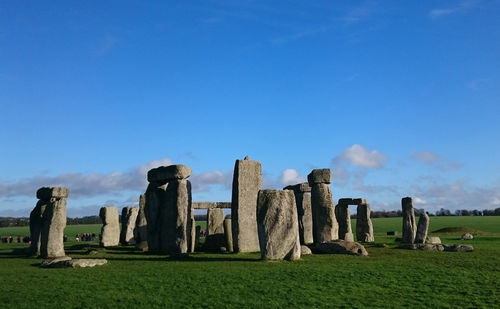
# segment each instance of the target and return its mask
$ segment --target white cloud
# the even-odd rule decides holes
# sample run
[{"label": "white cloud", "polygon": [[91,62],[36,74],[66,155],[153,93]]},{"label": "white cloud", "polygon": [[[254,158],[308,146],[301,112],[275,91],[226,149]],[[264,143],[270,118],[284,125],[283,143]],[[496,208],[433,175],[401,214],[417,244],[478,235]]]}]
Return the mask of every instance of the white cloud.
[{"label": "white cloud", "polygon": [[466,0],[461,2],[457,5],[453,7],[446,8],[434,9],[429,12],[429,16],[431,19],[435,19],[446,16],[461,12],[475,7],[479,2],[480,1],[472,0]]},{"label": "white cloud", "polygon": [[233,170],[225,173],[221,171],[209,171],[198,174],[194,174],[189,179],[192,184],[192,190],[196,192],[208,191],[211,185],[219,185],[223,186],[227,189],[230,189],[232,185],[233,175]]},{"label": "white cloud", "polygon": [[292,169],[285,169],[282,173],[280,177],[281,185],[284,187],[289,185],[293,185],[304,182],[306,181],[304,177],[301,177],[297,171],[298,170]]},{"label": "white cloud", "polygon": [[432,167],[442,171],[458,170],[462,167],[462,163],[455,162],[445,158],[435,153],[428,151],[424,151],[420,152],[415,152],[410,155],[412,159],[416,161]]},{"label": "white cloud", "polygon": [[347,162],[355,166],[367,168],[380,168],[387,161],[387,157],[379,151],[375,150],[370,151],[358,144],[355,144],[350,147],[346,148],[341,154],[332,160],[332,163],[338,163]]}]

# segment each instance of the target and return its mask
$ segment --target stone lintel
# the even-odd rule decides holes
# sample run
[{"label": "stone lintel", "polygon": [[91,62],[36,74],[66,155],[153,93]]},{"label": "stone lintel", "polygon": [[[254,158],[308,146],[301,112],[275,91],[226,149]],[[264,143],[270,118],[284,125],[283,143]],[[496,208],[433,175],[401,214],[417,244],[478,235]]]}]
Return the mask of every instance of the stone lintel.
[{"label": "stone lintel", "polygon": [[311,186],[310,188],[309,183],[306,182],[304,183],[298,183],[300,184],[286,186],[283,190],[292,190],[295,192],[311,192]]},{"label": "stone lintel", "polygon": [[58,198],[64,198],[68,197],[69,193],[69,189],[64,187],[43,187],[39,189],[38,189],[36,193],[37,198],[41,200],[47,200],[53,197]]},{"label": "stone lintel", "polygon": [[162,166],[149,170],[147,176],[148,182],[158,182],[162,183],[171,181],[177,179],[186,179],[191,175],[192,171],[190,167],[185,165],[172,165],[168,166]]},{"label": "stone lintel", "polygon": [[220,208],[231,208],[231,202],[194,202],[193,201],[192,206],[194,209],[201,209]]}]

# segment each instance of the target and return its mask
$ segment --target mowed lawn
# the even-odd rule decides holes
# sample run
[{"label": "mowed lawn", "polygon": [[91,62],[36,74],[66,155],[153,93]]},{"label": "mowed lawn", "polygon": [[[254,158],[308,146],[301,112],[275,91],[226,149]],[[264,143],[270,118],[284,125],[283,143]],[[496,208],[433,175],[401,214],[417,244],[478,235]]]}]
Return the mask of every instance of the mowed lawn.
[{"label": "mowed lawn", "polygon": [[[401,231],[401,218],[373,219],[377,242],[365,245],[371,256],[319,255],[305,256],[299,261],[291,262],[261,261],[259,254],[217,254],[195,253],[185,260],[175,260],[163,255],[153,255],[140,252],[131,247],[115,247],[101,250],[95,255],[86,255],[88,247],[95,247],[97,242],[66,242],[66,254],[74,258],[107,258],[109,264],[93,268],[69,269],[43,269],[39,267],[40,259],[18,255],[12,252],[14,248],[23,248],[25,244],[0,244],[0,302],[3,308],[110,308],[149,307],[184,308],[307,308],[311,307],[372,308],[406,307],[411,308],[498,308],[500,303],[500,217],[431,217],[431,231],[449,227],[465,227],[481,232],[471,241],[461,241],[458,234],[448,233],[440,235],[444,243],[472,244],[476,250],[470,253],[430,252],[395,249],[394,237],[383,236],[388,231]],[[67,226],[66,234],[100,232],[99,225]],[[0,229],[0,236],[23,234],[21,229]]]}]

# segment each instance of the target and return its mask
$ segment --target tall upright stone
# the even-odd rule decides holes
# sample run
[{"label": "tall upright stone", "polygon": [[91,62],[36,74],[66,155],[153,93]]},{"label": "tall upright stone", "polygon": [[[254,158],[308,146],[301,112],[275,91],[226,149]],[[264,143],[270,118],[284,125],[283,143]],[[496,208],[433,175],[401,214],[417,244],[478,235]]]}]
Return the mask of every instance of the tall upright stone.
[{"label": "tall upright stone", "polygon": [[[42,187],[37,192],[37,196],[40,200],[41,225],[40,236],[40,255],[45,258],[53,258],[65,256],[64,245],[64,229],[66,225],[67,217],[66,206],[67,204],[66,199],[69,194],[69,189],[62,187]],[[43,205],[46,205],[44,211],[42,210]]]},{"label": "tall upright stone", "polygon": [[365,203],[360,203],[357,208],[356,236],[357,241],[368,242],[373,242],[374,240],[373,225],[370,217],[371,211],[369,204]]},{"label": "tall upright stone", "polygon": [[221,247],[225,247],[224,226],[224,210],[220,208],[208,208],[207,211],[207,234],[205,240],[204,250],[209,251],[218,251]]},{"label": "tall upright stone", "polygon": [[148,172],[148,178],[149,184],[146,192],[145,211],[147,223],[147,231],[148,251],[161,252],[169,254],[184,254],[188,252],[192,246],[192,207],[191,184],[187,179],[191,174],[191,168],[184,165],[171,165],[169,166],[163,166],[153,169]]},{"label": "tall upright stone", "polygon": [[257,218],[258,232],[261,255],[262,259],[280,259],[293,260],[300,259],[301,253],[301,248],[299,236],[298,223],[297,208],[295,204],[295,197],[292,190],[260,190],[258,194],[257,211]]},{"label": "tall upright stone", "polygon": [[124,207],[122,210],[121,220],[121,224],[120,243],[123,245],[131,245],[135,244],[134,231],[136,224],[137,217],[138,215],[139,207]]},{"label": "tall upright stone", "polygon": [[353,241],[353,237],[351,223],[351,219],[349,207],[349,204],[341,203],[339,199],[339,203],[336,205],[335,210],[336,218],[338,223],[339,229],[339,239],[349,241]]},{"label": "tall upright stone", "polygon": [[139,199],[139,208],[137,216],[135,225],[134,234],[135,243],[137,248],[145,249],[148,247],[147,242],[147,223],[145,211],[146,196],[142,194]]},{"label": "tall upright stone", "polygon": [[30,237],[31,241],[30,248],[30,253],[33,254],[40,255],[41,237],[41,232],[43,219],[43,215],[47,206],[48,202],[47,200],[39,200],[34,208],[31,212],[29,221],[30,225]]},{"label": "tall upright stone", "polygon": [[314,243],[320,243],[327,242],[338,239],[338,224],[335,216],[335,212],[332,194],[329,184],[331,183],[331,170],[327,168],[325,169],[314,169],[308,176],[308,181],[311,188],[311,200],[313,223],[313,235]]},{"label": "tall upright stone", "polygon": [[426,242],[430,220],[428,214],[424,212],[420,215],[418,223],[416,235],[415,239],[415,243],[422,244]]},{"label": "tall upright stone", "polygon": [[313,224],[311,204],[311,188],[308,183],[299,183],[301,184],[292,185],[285,187],[284,190],[291,190],[294,192],[297,209],[298,216],[299,232],[299,236],[301,244],[309,244],[313,243]]},{"label": "tall upright stone", "polygon": [[257,229],[256,213],[257,199],[258,191],[262,189],[262,167],[260,162],[251,160],[247,155],[244,160],[236,160],[235,165],[233,178],[232,191],[231,214],[232,218],[232,226],[233,246],[235,252],[254,252],[259,251],[259,241]]},{"label": "tall upright stone", "polygon": [[105,207],[101,207],[99,215],[103,223],[103,225],[101,229],[101,233],[100,246],[104,247],[115,246],[119,244],[120,238],[120,230],[119,221],[118,208],[113,206],[109,206]]},{"label": "tall upright stone", "polygon": [[411,197],[406,197],[402,199],[402,208],[403,222],[402,233],[403,233],[402,237],[404,243],[414,243],[416,235],[416,226],[413,202]]}]

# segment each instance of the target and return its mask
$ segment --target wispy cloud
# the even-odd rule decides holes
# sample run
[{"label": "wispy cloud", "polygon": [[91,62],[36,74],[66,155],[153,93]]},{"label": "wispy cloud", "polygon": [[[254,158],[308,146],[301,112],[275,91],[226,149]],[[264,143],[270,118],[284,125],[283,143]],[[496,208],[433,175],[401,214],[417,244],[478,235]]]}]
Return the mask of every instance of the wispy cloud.
[{"label": "wispy cloud", "polygon": [[280,177],[281,184],[283,187],[296,184],[301,183],[306,181],[304,177],[300,176],[297,170],[293,169],[285,169],[282,173]]},{"label": "wispy cloud", "polygon": [[460,169],[463,165],[460,163],[452,161],[437,154],[429,151],[422,151],[420,152],[415,152],[410,155],[413,160],[419,162],[437,169],[441,171],[445,171],[456,170]]},{"label": "wispy cloud", "polygon": [[455,6],[446,8],[438,8],[434,9],[429,12],[429,16],[431,19],[435,19],[447,16],[465,11],[473,8],[477,6],[479,2],[480,1],[472,0],[466,0],[461,2]]},{"label": "wispy cloud", "polygon": [[369,168],[380,168],[387,161],[387,157],[382,153],[377,150],[369,150],[359,144],[355,144],[350,147],[346,148],[340,155],[331,160],[333,164],[336,164],[346,162],[358,167]]}]

